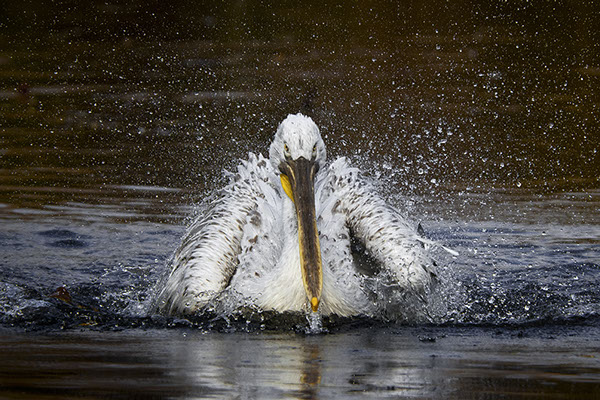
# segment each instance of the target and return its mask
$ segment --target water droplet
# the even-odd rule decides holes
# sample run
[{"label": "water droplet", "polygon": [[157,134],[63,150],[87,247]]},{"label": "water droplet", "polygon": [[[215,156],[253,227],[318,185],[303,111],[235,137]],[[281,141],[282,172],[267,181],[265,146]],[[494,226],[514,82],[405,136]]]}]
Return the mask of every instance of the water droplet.
[{"label": "water droplet", "polygon": [[321,315],[317,312],[309,312],[307,315],[308,327],[306,332],[309,334],[318,334],[324,332],[322,324],[322,320]]}]

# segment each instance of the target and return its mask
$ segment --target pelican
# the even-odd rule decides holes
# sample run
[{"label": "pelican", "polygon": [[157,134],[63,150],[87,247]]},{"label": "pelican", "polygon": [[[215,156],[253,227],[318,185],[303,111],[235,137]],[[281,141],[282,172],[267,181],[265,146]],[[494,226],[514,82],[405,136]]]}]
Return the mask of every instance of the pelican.
[{"label": "pelican", "polygon": [[[316,124],[307,115],[290,115],[279,125],[269,151],[269,158],[252,154],[230,176],[230,181],[208,211],[191,225],[171,260],[171,269],[158,299],[158,307],[166,314],[188,314],[201,312],[230,297],[240,299],[239,304],[250,304],[262,310],[312,312],[324,315],[335,314],[341,316],[368,315],[374,311],[373,289],[368,289],[368,278],[374,274],[387,274],[399,290],[409,293],[425,293],[434,278],[433,264],[427,253],[426,241],[402,215],[377,195],[371,184],[343,157],[327,164],[325,145]],[[357,261],[357,247],[373,262],[365,264]]]}]

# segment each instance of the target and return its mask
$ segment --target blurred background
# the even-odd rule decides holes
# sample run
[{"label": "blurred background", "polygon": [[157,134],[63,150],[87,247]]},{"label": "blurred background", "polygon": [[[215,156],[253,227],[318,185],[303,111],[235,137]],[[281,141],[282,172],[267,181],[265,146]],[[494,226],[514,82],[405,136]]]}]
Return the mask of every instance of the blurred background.
[{"label": "blurred background", "polygon": [[278,123],[289,113],[302,112],[313,117],[321,129],[331,156],[347,155],[390,190],[411,196],[430,195],[452,202],[462,193],[523,192],[526,196],[599,189],[600,26],[599,8],[590,2],[462,1],[352,1],[335,3],[324,1],[168,1],[24,1],[3,1],[0,7],[0,210],[33,209],[69,202],[112,204],[127,201],[159,219],[168,216],[173,205],[196,203],[224,181],[222,170],[232,168],[251,151],[265,154]]}]

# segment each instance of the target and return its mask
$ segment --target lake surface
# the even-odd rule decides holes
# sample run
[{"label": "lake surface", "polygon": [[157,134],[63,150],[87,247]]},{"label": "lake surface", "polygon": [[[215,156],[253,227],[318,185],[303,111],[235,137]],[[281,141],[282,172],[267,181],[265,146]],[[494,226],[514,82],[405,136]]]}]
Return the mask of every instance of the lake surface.
[{"label": "lake surface", "polygon": [[[558,4],[437,2],[406,4],[268,4],[259,2],[137,5],[107,4],[49,6],[44,0],[27,3],[6,2],[0,10],[0,397],[13,398],[457,398],[600,398],[600,120],[600,13],[596,5]],[[170,258],[193,215],[201,212],[236,164],[250,152],[265,154],[278,124],[289,113],[308,113],[320,127],[331,158],[348,155],[389,202],[426,231],[426,236],[460,254],[435,253],[441,276],[436,307],[419,317],[400,320],[326,319],[320,333],[311,332],[304,317],[235,314],[184,319],[154,315],[150,306]]]},{"label": "lake surface", "polygon": [[0,366],[3,382],[0,392],[7,398],[216,398],[298,398],[302,399],[385,398],[551,398],[593,399],[598,397],[597,328],[512,330],[497,329],[492,333],[486,329],[379,327],[359,328],[327,335],[303,336],[292,334],[203,333],[188,330],[150,331],[126,330],[119,332],[68,332],[50,335],[0,336],[2,355],[11,361]]}]

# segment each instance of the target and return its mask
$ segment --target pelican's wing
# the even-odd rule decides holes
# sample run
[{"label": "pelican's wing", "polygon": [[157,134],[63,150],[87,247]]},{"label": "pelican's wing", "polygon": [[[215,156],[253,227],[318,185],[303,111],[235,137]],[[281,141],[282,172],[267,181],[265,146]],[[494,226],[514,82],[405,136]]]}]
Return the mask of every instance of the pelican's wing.
[{"label": "pelican's wing", "polygon": [[224,188],[221,198],[214,202],[209,212],[198,219],[191,225],[180,246],[175,253],[171,263],[172,268],[162,292],[159,296],[158,306],[162,311],[172,314],[191,313],[202,309],[227,286],[238,265],[244,228],[257,205],[258,199],[263,197],[263,185],[269,185],[269,164],[262,156],[256,157],[251,153],[249,160],[238,167],[237,174],[232,174],[230,184]]},{"label": "pelican's wing", "polygon": [[400,214],[377,195],[370,184],[360,177],[358,169],[350,167],[344,158],[339,158],[330,167],[333,174],[332,185],[339,198],[338,208],[345,214],[347,223],[357,239],[363,244],[367,252],[381,264],[382,268],[390,272],[400,285],[421,294],[431,284],[432,274],[430,270],[433,263],[428,257],[417,231]]}]

